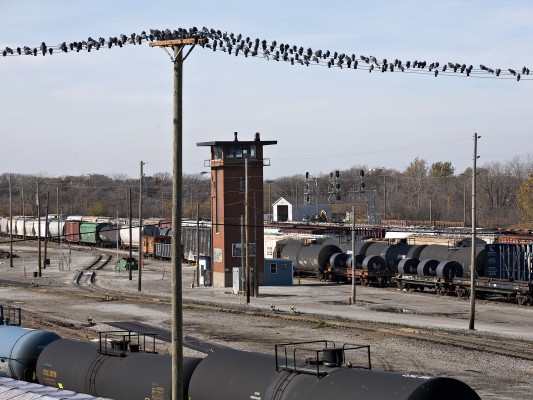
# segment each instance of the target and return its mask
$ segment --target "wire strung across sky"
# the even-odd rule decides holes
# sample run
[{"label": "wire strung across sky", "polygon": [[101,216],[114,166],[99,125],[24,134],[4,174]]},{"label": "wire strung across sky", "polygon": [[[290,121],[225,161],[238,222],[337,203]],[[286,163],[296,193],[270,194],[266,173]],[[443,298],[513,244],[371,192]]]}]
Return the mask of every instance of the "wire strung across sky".
[{"label": "wire strung across sky", "polygon": [[285,43],[279,43],[275,40],[270,43],[263,39],[252,39],[239,34],[229,33],[204,27],[200,29],[193,27],[188,29],[168,30],[150,29],[148,34],[145,30],[139,34],[133,33],[128,36],[123,34],[115,37],[93,39],[92,37],[82,41],[64,42],[56,46],[47,46],[43,41],[39,47],[20,46],[15,48],[7,47],[1,52],[4,57],[17,56],[53,55],[55,51],[63,53],[108,49],[130,45],[139,45],[143,43],[163,40],[184,39],[206,39],[206,43],[199,46],[216,51],[221,51],[233,56],[260,57],[268,60],[288,62],[292,65],[299,64],[303,66],[319,66],[331,68],[362,70],[370,72],[396,72],[432,75],[436,77],[440,75],[460,77],[491,78],[525,80],[529,80],[529,70],[526,66],[519,68],[493,68],[480,64],[479,68],[456,62],[427,62],[422,60],[404,61],[397,59],[379,59],[372,55],[360,55],[340,53],[327,50],[315,50]]}]

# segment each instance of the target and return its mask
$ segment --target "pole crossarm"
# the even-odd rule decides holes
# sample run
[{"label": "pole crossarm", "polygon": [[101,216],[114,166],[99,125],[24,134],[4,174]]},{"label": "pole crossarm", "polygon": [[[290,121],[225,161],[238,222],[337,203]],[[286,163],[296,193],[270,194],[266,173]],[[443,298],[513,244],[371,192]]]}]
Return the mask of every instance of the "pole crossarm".
[{"label": "pole crossarm", "polygon": [[188,39],[181,39],[163,40],[155,42],[151,42],[149,45],[151,47],[161,47],[169,56],[172,62],[175,62],[175,58],[169,53],[166,47],[173,47],[178,46],[177,54],[181,54],[182,50],[183,50],[185,45],[190,45],[192,46],[187,53],[182,59],[183,62],[189,55],[197,44],[201,45],[205,45],[209,41],[204,38],[190,38]]},{"label": "pole crossarm", "polygon": [[149,43],[150,48],[151,47],[165,47],[179,45],[194,45],[198,44],[200,45],[204,45],[208,43],[208,40],[205,38],[188,38],[186,39],[179,39],[165,40],[157,41]]}]

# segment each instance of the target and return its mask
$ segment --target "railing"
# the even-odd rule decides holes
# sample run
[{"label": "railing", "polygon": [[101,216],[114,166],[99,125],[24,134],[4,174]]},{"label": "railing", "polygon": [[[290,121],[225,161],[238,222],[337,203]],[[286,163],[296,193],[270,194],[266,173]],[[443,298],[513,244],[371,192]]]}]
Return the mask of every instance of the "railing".
[{"label": "railing", "polygon": [[[275,359],[276,371],[284,370],[307,374],[315,375],[320,378],[329,374],[329,368],[337,368],[341,367],[348,368],[356,368],[371,369],[370,345],[345,344],[341,347],[336,347],[334,342],[326,340],[316,341],[298,342],[279,344],[275,344]],[[367,366],[355,365],[346,359],[346,352],[362,350],[360,349],[366,349],[367,355]]]}]

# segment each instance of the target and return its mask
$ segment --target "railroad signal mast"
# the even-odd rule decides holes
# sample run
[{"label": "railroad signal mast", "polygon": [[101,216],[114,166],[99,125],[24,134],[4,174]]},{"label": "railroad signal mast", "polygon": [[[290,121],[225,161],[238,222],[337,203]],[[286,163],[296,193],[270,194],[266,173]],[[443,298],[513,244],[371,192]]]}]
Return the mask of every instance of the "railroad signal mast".
[{"label": "railroad signal mast", "polygon": [[330,177],[328,189],[329,199],[330,204],[337,202],[341,202],[341,187],[340,174],[339,169],[335,171],[330,173]]},{"label": "railroad signal mast", "polygon": [[357,187],[355,191],[354,196],[358,196],[362,197],[365,193],[366,195],[368,225],[379,225],[381,219],[380,215],[378,199],[378,191],[376,187],[367,188],[363,178],[365,174],[363,168],[359,172]]}]

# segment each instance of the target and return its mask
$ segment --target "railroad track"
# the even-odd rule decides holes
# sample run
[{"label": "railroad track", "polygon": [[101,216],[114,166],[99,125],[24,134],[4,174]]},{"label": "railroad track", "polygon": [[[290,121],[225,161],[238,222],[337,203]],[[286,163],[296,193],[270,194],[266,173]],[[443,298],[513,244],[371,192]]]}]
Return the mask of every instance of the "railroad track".
[{"label": "railroad track", "polygon": [[[183,300],[184,308],[203,309],[207,311],[239,313],[286,320],[304,322],[325,326],[351,329],[366,332],[370,335],[377,333],[386,336],[397,337],[414,340],[422,340],[429,343],[458,347],[467,350],[485,352],[518,359],[533,361],[533,347],[531,342],[476,334],[476,332],[446,331],[402,326],[394,326],[380,323],[345,320],[341,320],[337,317],[302,313],[298,314],[260,309],[252,309],[242,306],[215,305],[205,302]],[[100,270],[108,264],[113,256],[104,254],[77,274],[75,280],[75,287],[83,290],[83,296],[107,300],[126,300],[143,303],[156,301],[163,306],[170,306],[170,299],[141,293],[127,293],[116,290],[110,290],[94,284],[96,271]],[[9,281],[3,281],[6,285],[23,287],[28,285]],[[64,295],[71,296],[72,292],[66,289]],[[54,289],[58,295],[63,289]]]},{"label": "railroad track", "polygon": [[110,291],[99,286],[95,284],[96,271],[100,270],[108,264],[112,257],[111,255],[106,255],[100,254],[92,263],[85,267],[80,271],[76,275],[74,279],[74,284],[79,287],[85,289],[95,292],[102,293],[106,293],[106,296],[109,296]]}]

